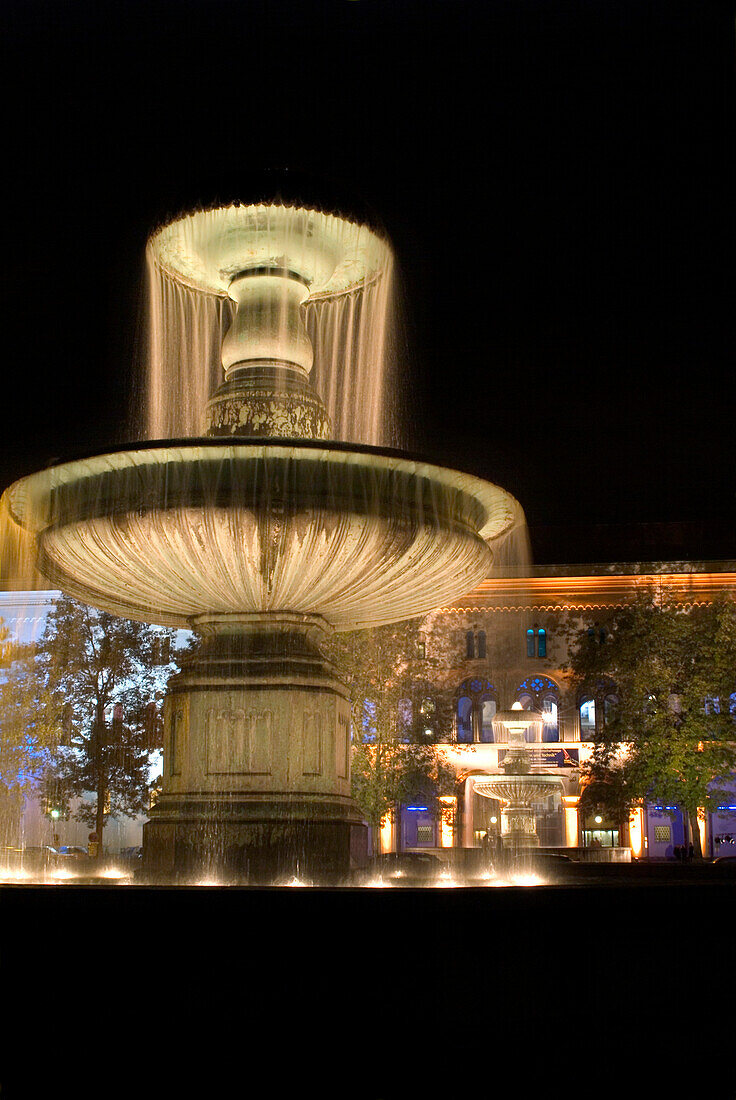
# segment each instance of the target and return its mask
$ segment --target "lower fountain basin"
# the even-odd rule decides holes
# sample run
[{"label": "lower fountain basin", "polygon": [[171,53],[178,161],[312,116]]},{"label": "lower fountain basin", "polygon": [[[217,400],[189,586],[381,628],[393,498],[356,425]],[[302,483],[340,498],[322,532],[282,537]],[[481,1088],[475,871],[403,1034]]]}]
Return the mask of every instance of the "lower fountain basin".
[{"label": "lower fountain basin", "polygon": [[561,789],[562,781],[557,777],[552,776],[527,774],[520,775],[476,777],[474,781],[474,791],[484,797],[495,798],[517,806],[530,806]]},{"label": "lower fountain basin", "polygon": [[11,518],[36,540],[38,570],[69,595],[115,614],[174,627],[188,627],[201,616],[288,611],[321,615],[339,630],[403,620],[418,615],[471,588],[489,573],[493,555],[489,544],[517,522],[520,509],[513,497],[495,484],[386,450],[321,442],[274,440],[231,444],[213,439],[137,446],[54,466],[17,481],[5,494]]}]

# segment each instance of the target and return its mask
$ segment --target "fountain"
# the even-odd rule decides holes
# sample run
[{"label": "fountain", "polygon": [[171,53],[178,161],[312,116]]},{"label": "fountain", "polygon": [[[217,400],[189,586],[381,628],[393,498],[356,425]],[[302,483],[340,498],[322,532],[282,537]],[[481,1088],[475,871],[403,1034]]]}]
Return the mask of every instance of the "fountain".
[{"label": "fountain", "polygon": [[531,754],[526,739],[526,731],[542,725],[542,715],[535,711],[524,710],[520,702],[515,702],[510,711],[497,712],[493,720],[498,741],[507,740],[508,748],[501,764],[504,775],[475,777],[474,791],[484,797],[497,799],[504,804],[502,815],[502,844],[505,853],[512,863],[517,863],[523,851],[539,847],[534,804],[564,787],[560,778],[543,774],[534,774],[531,770]]},{"label": "fountain", "polygon": [[165,702],[164,786],[144,831],[144,871],[165,881],[210,873],[241,881],[336,881],[349,870],[351,832],[361,821],[350,795],[350,711],[344,683],[319,646],[329,632],[378,625],[417,616],[475,586],[490,571],[493,544],[518,521],[519,505],[503,488],[384,448],[331,442],[329,417],[309,378],[313,353],[302,315],[304,304],[356,292],[380,279],[391,252],[380,235],[347,219],[302,207],[227,206],[184,216],[156,231],[148,245],[168,275],[203,294],[228,295],[236,307],[222,350],[224,380],[209,401],[205,437],[133,445],[59,464],[19,480],[5,494],[10,516],[33,542],[37,570],[55,586],[82,601],[124,617],[197,631],[202,642],[171,683]]}]

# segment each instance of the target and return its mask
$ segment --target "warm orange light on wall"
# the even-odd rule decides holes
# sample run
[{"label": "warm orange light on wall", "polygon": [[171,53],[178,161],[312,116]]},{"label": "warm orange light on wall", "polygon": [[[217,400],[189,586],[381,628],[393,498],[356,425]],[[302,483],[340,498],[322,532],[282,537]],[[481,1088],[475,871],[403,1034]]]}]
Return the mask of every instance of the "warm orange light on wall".
[{"label": "warm orange light on wall", "polygon": [[452,796],[440,796],[439,800],[441,804],[440,835],[440,846],[444,848],[454,847],[455,820],[457,801],[456,797]]},{"label": "warm orange light on wall", "polygon": [[639,858],[641,854],[643,845],[643,817],[641,807],[632,809],[629,820],[629,828],[630,846],[634,857]]},{"label": "warm orange light on wall", "polygon": [[578,847],[578,808],[579,796],[562,795],[562,800],[564,811],[565,833],[565,840],[568,847]]},{"label": "warm orange light on wall", "polygon": [[700,837],[701,851],[704,855],[706,851],[706,817],[705,808],[698,808],[697,814]]},{"label": "warm orange light on wall", "polygon": [[393,828],[393,823],[392,816],[390,813],[385,815],[381,822],[380,837],[380,847],[382,853],[387,853],[392,850]]}]

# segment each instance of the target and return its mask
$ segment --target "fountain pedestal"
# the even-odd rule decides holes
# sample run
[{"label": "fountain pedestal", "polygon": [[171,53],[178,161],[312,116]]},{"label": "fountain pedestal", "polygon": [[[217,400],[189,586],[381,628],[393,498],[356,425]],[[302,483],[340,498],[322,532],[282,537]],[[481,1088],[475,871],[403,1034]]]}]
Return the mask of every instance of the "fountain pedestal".
[{"label": "fountain pedestal", "polygon": [[271,882],[296,873],[323,881],[348,873],[351,828],[361,823],[350,796],[350,705],[344,685],[318,647],[319,637],[330,628],[320,616],[282,613],[203,617],[196,625],[203,636],[200,648],[170,685],[165,705],[165,762],[164,791],[152,810],[144,841],[145,870],[164,876],[185,875],[208,865],[215,874]]}]

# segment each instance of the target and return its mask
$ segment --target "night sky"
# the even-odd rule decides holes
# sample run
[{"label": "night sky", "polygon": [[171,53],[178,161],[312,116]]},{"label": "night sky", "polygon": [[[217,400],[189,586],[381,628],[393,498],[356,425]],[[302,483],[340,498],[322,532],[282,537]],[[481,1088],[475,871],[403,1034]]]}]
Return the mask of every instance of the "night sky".
[{"label": "night sky", "polygon": [[5,193],[3,324],[5,347],[2,486],[52,459],[126,440],[144,241],[159,218],[188,206],[253,195],[266,169],[277,168],[371,209],[387,228],[399,256],[406,315],[406,368],[417,392],[415,450],[497,481],[516,494],[527,511],[538,561],[735,557],[733,302],[729,277],[734,257],[734,24],[729,5],[694,1],[366,0],[111,2],[5,0],[2,150]]}]

